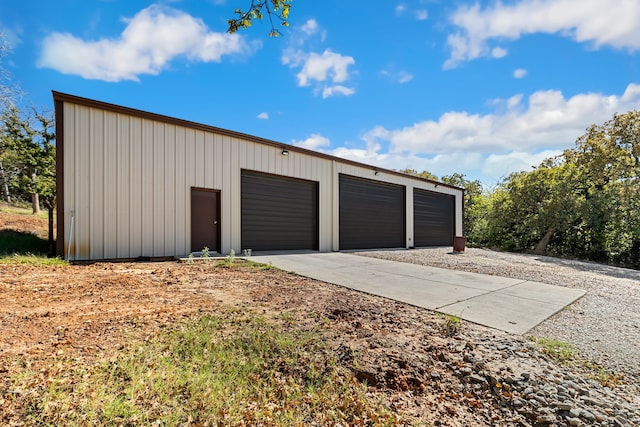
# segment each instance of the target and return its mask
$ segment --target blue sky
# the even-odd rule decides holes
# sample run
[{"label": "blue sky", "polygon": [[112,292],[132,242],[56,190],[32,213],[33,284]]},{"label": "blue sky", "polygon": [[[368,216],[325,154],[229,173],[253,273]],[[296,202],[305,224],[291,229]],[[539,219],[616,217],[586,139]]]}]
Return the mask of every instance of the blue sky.
[{"label": "blue sky", "polygon": [[21,102],[52,109],[51,89],[255,135],[387,168],[427,170],[439,176],[460,172],[491,187],[510,172],[527,169],[571,146],[590,124],[601,124],[614,114],[640,109],[640,0],[616,0],[615,7],[603,0],[517,0],[513,1],[377,0],[294,0],[289,25],[279,39],[268,38],[269,26],[265,22],[233,36],[226,34],[226,21],[237,7],[246,8],[251,0],[186,0],[182,1],[90,0],[28,1],[0,0],[0,29],[13,49],[2,63],[25,93]]}]

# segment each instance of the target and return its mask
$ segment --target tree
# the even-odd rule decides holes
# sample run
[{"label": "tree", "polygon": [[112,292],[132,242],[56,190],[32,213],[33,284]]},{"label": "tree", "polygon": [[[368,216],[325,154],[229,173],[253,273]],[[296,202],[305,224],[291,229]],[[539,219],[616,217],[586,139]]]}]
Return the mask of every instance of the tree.
[{"label": "tree", "polygon": [[2,113],[0,117],[0,146],[2,150],[0,154],[0,159],[10,172],[12,179],[5,181],[12,191],[23,196],[29,196],[31,200],[33,213],[39,213],[41,201],[47,208],[53,207],[55,195],[55,139],[53,119],[47,115],[39,112],[34,109],[30,115],[22,116],[17,107],[9,106]]},{"label": "tree", "polygon": [[575,165],[576,171],[575,177],[580,183],[578,190],[584,199],[581,212],[584,223],[581,232],[581,246],[588,250],[592,259],[601,260],[609,260],[640,265],[640,112],[633,111],[623,114],[617,114],[610,120],[599,126],[593,125],[588,128],[586,133],[577,140],[575,149],[565,151],[564,155],[567,161]]},{"label": "tree", "polygon": [[292,0],[252,0],[250,6],[246,11],[238,8],[234,12],[238,17],[234,19],[228,19],[228,32],[232,34],[236,32],[240,29],[245,29],[251,26],[254,19],[263,20],[265,12],[269,20],[271,27],[269,35],[276,38],[282,34],[276,27],[273,20],[280,21],[280,26],[289,27],[288,18]]},{"label": "tree", "polygon": [[482,244],[507,250],[528,251],[541,254],[548,252],[553,254],[640,267],[640,112],[633,111],[618,115],[601,125],[592,125],[577,139],[575,147],[567,150],[560,156],[548,159],[532,171],[512,174],[488,197],[486,220],[479,229]]},{"label": "tree", "polygon": [[481,228],[479,225],[484,219],[486,208],[486,197],[484,194],[482,183],[478,180],[467,180],[464,174],[456,173],[450,175],[446,175],[441,178],[442,183],[464,188],[464,207],[463,218],[465,230],[464,234],[467,238],[467,245],[475,245],[479,239],[478,233]]},{"label": "tree", "polygon": [[417,171],[413,169],[407,168],[408,169],[400,170],[399,172],[415,176],[434,181],[439,181],[438,177],[435,175],[425,170],[421,172],[417,172]]},{"label": "tree", "polygon": [[[0,112],[4,111],[15,103],[15,99],[19,96],[20,91],[12,81],[11,75],[4,65],[4,60],[11,50],[8,42],[5,37],[4,33],[0,32]],[[11,194],[9,186],[10,181],[14,179],[16,172],[7,166],[6,157],[8,150],[3,141],[0,141],[0,193],[3,199],[10,203],[11,201]]]}]

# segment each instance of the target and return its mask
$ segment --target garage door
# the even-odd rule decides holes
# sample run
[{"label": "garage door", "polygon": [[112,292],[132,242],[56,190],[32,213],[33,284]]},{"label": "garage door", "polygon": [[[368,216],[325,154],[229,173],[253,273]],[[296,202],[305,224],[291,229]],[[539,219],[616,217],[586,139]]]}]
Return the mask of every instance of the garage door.
[{"label": "garage door", "polygon": [[393,248],[405,247],[405,187],[346,175],[339,175],[339,245],[341,250],[351,249]]},{"label": "garage door", "polygon": [[254,251],[275,250],[296,250],[303,249],[318,250],[318,182],[303,180],[249,171],[242,171],[241,180],[241,244],[243,249],[250,249]]},{"label": "garage door", "polygon": [[450,246],[453,244],[454,232],[454,196],[427,191],[426,190],[414,189],[414,245],[418,247],[421,246]]}]

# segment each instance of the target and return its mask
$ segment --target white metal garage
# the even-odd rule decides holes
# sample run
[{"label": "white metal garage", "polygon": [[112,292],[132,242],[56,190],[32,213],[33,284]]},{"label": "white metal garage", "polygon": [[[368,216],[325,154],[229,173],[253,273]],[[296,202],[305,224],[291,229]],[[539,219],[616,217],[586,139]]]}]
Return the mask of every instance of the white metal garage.
[{"label": "white metal garage", "polygon": [[[414,228],[414,189],[452,196],[454,233],[462,236],[463,189],[240,133],[66,94],[54,92],[57,139],[57,253],[73,260],[185,256],[206,241],[224,255],[232,249],[239,253],[244,249],[293,249],[302,247],[322,251],[333,251],[361,245],[357,239],[367,239],[367,233],[377,233],[372,222],[362,228],[357,219],[341,217],[341,213],[357,212],[352,199],[340,192],[341,178],[362,183],[369,189],[395,189],[395,199],[378,200],[378,207],[393,216],[396,225],[402,223],[400,232],[392,231],[394,247],[414,247],[416,232]],[[306,218],[288,228],[277,216],[292,215]],[[297,194],[292,198],[282,198],[282,192]],[[353,227],[361,227],[357,234],[349,235]],[[288,233],[279,243],[274,238]],[[378,246],[375,240],[365,246]]]}]

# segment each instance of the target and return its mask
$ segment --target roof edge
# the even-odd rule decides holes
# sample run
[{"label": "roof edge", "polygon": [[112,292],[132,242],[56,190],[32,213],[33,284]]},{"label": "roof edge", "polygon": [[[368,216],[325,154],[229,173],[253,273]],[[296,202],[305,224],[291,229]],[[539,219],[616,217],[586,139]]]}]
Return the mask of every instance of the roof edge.
[{"label": "roof edge", "polygon": [[441,186],[463,191],[464,192],[463,188],[437,181],[389,169],[382,168],[371,165],[334,156],[292,145],[267,139],[244,133],[203,124],[187,120],[150,112],[142,110],[73,95],[52,90],[52,93],[54,101],[67,102],[133,116],[166,123],[209,132],[213,132],[235,138],[242,139],[290,151],[330,160],[354,166],[361,167],[397,176],[406,177],[420,181],[435,184]]}]

